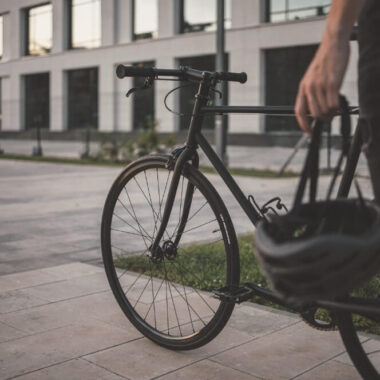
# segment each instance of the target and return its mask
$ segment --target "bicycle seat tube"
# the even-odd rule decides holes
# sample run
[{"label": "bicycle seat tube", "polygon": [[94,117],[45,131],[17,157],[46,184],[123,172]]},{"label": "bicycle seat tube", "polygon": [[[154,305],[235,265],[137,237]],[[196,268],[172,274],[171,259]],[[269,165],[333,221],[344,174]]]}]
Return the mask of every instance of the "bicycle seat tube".
[{"label": "bicycle seat tube", "polygon": [[[198,91],[195,97],[195,103],[193,109],[188,133],[185,145],[185,148],[178,158],[175,163],[172,179],[169,188],[167,199],[159,229],[152,245],[151,245],[149,254],[154,258],[159,254],[159,244],[163,236],[169,220],[173,205],[182,171],[186,162],[192,159],[195,151],[197,148],[196,137],[196,133],[201,130],[204,115],[200,112],[202,107],[206,106],[208,102],[210,89],[214,81],[210,79],[210,74],[204,71],[203,78],[199,85]],[[192,196],[192,191],[187,191],[187,197]],[[185,204],[190,204],[189,201],[185,200]],[[187,212],[182,215],[186,217]],[[176,239],[176,244],[178,244],[178,239]],[[182,225],[186,222],[182,221]]]}]

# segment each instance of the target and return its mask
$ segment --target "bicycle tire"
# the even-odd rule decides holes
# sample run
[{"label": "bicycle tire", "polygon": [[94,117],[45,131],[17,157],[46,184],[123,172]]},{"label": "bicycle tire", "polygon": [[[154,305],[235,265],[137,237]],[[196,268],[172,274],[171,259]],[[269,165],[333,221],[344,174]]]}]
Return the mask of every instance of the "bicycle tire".
[{"label": "bicycle tire", "polygon": [[352,313],[342,311],[340,312],[334,312],[339,332],[348,354],[352,362],[363,379],[380,380],[380,342],[376,340],[375,348],[370,348],[364,349],[363,345],[368,343],[369,339],[365,339],[361,342],[354,322]]},{"label": "bicycle tire", "polygon": [[[194,192],[185,230],[182,236],[177,252],[172,257],[164,255],[162,261],[154,262],[146,253],[157,229],[165,202],[165,194],[172,171],[166,168],[169,156],[158,155],[141,158],[127,166],[115,181],[110,190],[104,206],[101,230],[101,241],[103,260],[108,280],[113,293],[124,314],[142,334],[156,343],[169,349],[180,350],[194,349],[208,343],[221,331],[229,319],[234,308],[234,304],[220,301],[210,297],[208,292],[198,290],[199,286],[205,287],[210,291],[209,277],[203,278],[205,284],[200,282],[201,276],[191,272],[194,265],[201,265],[204,272],[221,268],[222,278],[215,287],[239,284],[240,269],[237,238],[228,212],[221,198],[206,177],[190,164],[186,164],[180,179],[171,217],[162,240],[172,241],[181,215],[181,203],[178,207],[178,200],[183,201],[184,183],[194,185]],[[214,249],[210,259],[197,252],[197,246],[188,245],[195,235],[197,241],[206,241],[198,246],[208,245]],[[120,231],[114,231],[121,219],[120,210],[124,211],[122,218],[129,229],[133,219],[135,223],[129,238],[125,238]],[[121,204],[128,199],[129,213]],[[131,256],[124,248],[141,254]],[[154,186],[148,186],[155,181],[157,194],[153,195]],[[212,212],[213,216],[210,223],[206,223],[205,216],[209,219]],[[131,194],[138,194],[135,201],[131,201]],[[142,219],[133,218],[145,213],[146,217]],[[176,306],[177,300],[183,309],[177,310]],[[205,235],[206,227],[212,236]],[[139,265],[150,268],[142,271]],[[152,288],[148,295],[147,287]],[[151,215],[147,212],[150,206]],[[196,232],[202,228],[202,233]],[[172,223],[172,216],[176,224]],[[137,237],[139,230],[141,236]]]}]

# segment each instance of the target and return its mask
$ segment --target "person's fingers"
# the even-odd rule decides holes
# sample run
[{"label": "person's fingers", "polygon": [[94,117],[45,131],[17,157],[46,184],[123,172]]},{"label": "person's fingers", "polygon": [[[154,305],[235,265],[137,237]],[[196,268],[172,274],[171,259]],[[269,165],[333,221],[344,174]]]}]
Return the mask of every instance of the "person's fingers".
[{"label": "person's fingers", "polygon": [[313,84],[310,84],[306,86],[306,91],[307,104],[310,111],[312,117],[316,119],[320,119],[323,117],[319,106],[316,94],[316,90]]},{"label": "person's fingers", "polygon": [[306,96],[303,87],[303,85],[301,84],[297,95],[295,107],[295,112],[297,121],[299,125],[302,130],[310,135],[311,133],[311,129],[309,121],[307,114],[308,114],[308,109]]},{"label": "person's fingers", "polygon": [[317,83],[315,87],[315,98],[317,102],[320,112],[319,118],[324,119],[328,119],[330,116],[330,111],[327,100],[326,91],[324,85],[321,83]]},{"label": "person's fingers", "polygon": [[338,87],[334,84],[330,84],[326,92],[326,98],[328,106],[330,116],[333,116],[339,108],[340,107],[339,100],[339,94]]}]

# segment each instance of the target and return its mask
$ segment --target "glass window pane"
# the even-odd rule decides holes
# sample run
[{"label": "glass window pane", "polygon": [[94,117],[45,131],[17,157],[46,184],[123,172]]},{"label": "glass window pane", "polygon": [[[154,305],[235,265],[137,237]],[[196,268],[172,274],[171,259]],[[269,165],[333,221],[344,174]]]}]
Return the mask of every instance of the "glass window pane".
[{"label": "glass window pane", "polygon": [[[182,32],[186,33],[187,32],[212,31],[216,31],[216,25],[217,5],[216,0],[183,0],[184,4],[183,9],[183,23]],[[228,28],[231,26],[231,0],[225,0],[225,27]]]},{"label": "glass window pane", "polygon": [[71,12],[72,18],[72,33],[71,48],[92,48],[100,46],[101,42],[101,5],[100,0],[72,0],[72,7]]},{"label": "glass window pane", "polygon": [[158,0],[134,0],[134,38],[137,39],[149,38],[153,38],[157,37],[158,23]]},{"label": "glass window pane", "polygon": [[98,126],[98,69],[95,68],[88,69],[72,70],[68,72],[68,129],[97,128]]},{"label": "glass window pane", "polygon": [[32,55],[41,55],[49,53],[51,51],[52,43],[52,7],[51,3],[46,5],[30,8],[27,13],[28,36],[27,47],[27,54]]},{"label": "glass window pane", "polygon": [[[154,97],[155,89],[153,83],[153,86],[143,91],[138,91],[133,94],[133,129],[144,129],[148,127],[150,122],[154,122],[155,118],[154,107]],[[136,77],[133,80],[133,87],[138,88],[143,86],[146,78]],[[149,62],[135,63],[134,66],[143,67],[154,67],[154,60]]]},{"label": "glass window pane", "polygon": [[268,19],[269,22],[276,22],[288,20],[296,20],[311,17],[327,15],[330,8],[331,0],[270,0]]},{"label": "glass window pane", "polygon": [[[318,45],[311,45],[309,46],[301,46],[286,48],[270,49],[265,51],[265,105],[294,105],[299,83],[317,49]],[[287,116],[269,116],[266,116],[266,131],[270,132],[275,131],[299,131],[295,118]]]},{"label": "glass window pane", "polygon": [[40,128],[49,128],[50,109],[49,104],[49,73],[44,73],[40,74],[25,75],[25,129]]},{"label": "glass window pane", "polygon": [[2,58],[3,54],[3,16],[0,16],[0,59]]}]

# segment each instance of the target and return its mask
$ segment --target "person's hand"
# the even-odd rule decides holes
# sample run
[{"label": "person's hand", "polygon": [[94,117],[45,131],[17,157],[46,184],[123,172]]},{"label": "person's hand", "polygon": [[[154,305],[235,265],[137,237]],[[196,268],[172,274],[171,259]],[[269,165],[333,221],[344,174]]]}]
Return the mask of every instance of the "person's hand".
[{"label": "person's hand", "polygon": [[310,121],[307,114],[309,114],[314,118],[325,120],[329,120],[336,112],[339,108],[339,93],[347,66],[349,57],[349,42],[334,41],[330,38],[324,38],[317,52],[300,83],[296,100],[295,111],[297,120],[301,129],[311,135]]}]

